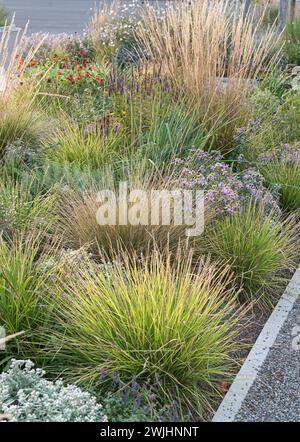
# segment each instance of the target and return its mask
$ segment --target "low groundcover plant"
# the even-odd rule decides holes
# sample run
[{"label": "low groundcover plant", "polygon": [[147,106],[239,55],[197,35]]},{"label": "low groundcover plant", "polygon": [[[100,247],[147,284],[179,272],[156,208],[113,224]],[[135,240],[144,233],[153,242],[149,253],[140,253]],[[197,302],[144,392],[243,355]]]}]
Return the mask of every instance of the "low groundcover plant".
[{"label": "low groundcover plant", "polygon": [[52,382],[44,378],[45,371],[34,368],[34,364],[29,360],[12,360],[10,367],[7,371],[0,374],[0,412],[6,415],[7,419],[12,422],[105,422],[106,418],[102,410],[101,405],[97,403],[95,398],[88,393],[84,392],[74,385],[70,385],[64,386],[63,382],[59,380]]}]

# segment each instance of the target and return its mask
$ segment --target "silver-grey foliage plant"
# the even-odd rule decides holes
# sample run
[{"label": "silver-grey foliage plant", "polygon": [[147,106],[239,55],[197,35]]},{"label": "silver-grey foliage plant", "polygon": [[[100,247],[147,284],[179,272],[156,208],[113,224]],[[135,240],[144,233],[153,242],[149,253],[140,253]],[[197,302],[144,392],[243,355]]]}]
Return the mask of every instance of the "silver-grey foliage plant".
[{"label": "silver-grey foliage plant", "polygon": [[70,385],[64,386],[62,379],[52,382],[44,378],[45,371],[39,368],[35,369],[33,363],[29,360],[12,360],[9,370],[0,374],[0,412],[8,416],[10,421],[21,422],[34,422],[38,421],[53,422],[105,422],[107,419],[102,410],[102,406],[96,402],[96,398],[74,385]]}]

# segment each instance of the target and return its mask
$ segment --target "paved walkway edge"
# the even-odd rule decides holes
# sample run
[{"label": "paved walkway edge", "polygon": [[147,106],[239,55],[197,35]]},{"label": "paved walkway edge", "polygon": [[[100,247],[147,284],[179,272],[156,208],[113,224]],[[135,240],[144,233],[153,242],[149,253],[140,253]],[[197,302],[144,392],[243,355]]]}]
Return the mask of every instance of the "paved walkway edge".
[{"label": "paved walkway edge", "polygon": [[273,345],[296,300],[299,296],[300,292],[300,268],[298,268],[274,310],[269,318],[245,361],[214,416],[212,422],[233,422],[235,417],[240,409],[242,404],[257,376],[258,372],[265,360],[270,349]]}]

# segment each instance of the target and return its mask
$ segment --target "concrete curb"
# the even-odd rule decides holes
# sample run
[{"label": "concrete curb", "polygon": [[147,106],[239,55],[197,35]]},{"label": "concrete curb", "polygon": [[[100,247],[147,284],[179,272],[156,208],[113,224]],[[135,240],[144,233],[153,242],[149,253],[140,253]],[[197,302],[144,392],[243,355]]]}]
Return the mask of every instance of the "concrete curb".
[{"label": "concrete curb", "polygon": [[214,422],[233,422],[242,405],[242,404],[257,376],[259,371],[265,360],[271,347],[272,347],[282,327],[294,305],[295,302],[300,295],[300,268],[298,268],[274,310],[268,320],[245,361],[231,386],[219,407],[212,420]]}]

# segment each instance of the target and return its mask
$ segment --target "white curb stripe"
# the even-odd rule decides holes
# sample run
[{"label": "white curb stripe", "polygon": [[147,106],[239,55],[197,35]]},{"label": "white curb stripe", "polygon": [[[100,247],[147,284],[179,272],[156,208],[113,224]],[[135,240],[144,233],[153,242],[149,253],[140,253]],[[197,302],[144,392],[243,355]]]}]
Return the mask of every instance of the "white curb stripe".
[{"label": "white curb stripe", "polygon": [[270,349],[273,345],[296,300],[300,295],[300,267],[295,273],[289,284],[274,310],[268,320],[245,361],[231,386],[219,407],[212,420],[214,422],[232,422],[240,409],[244,400],[256,378],[258,373],[266,358]]}]

